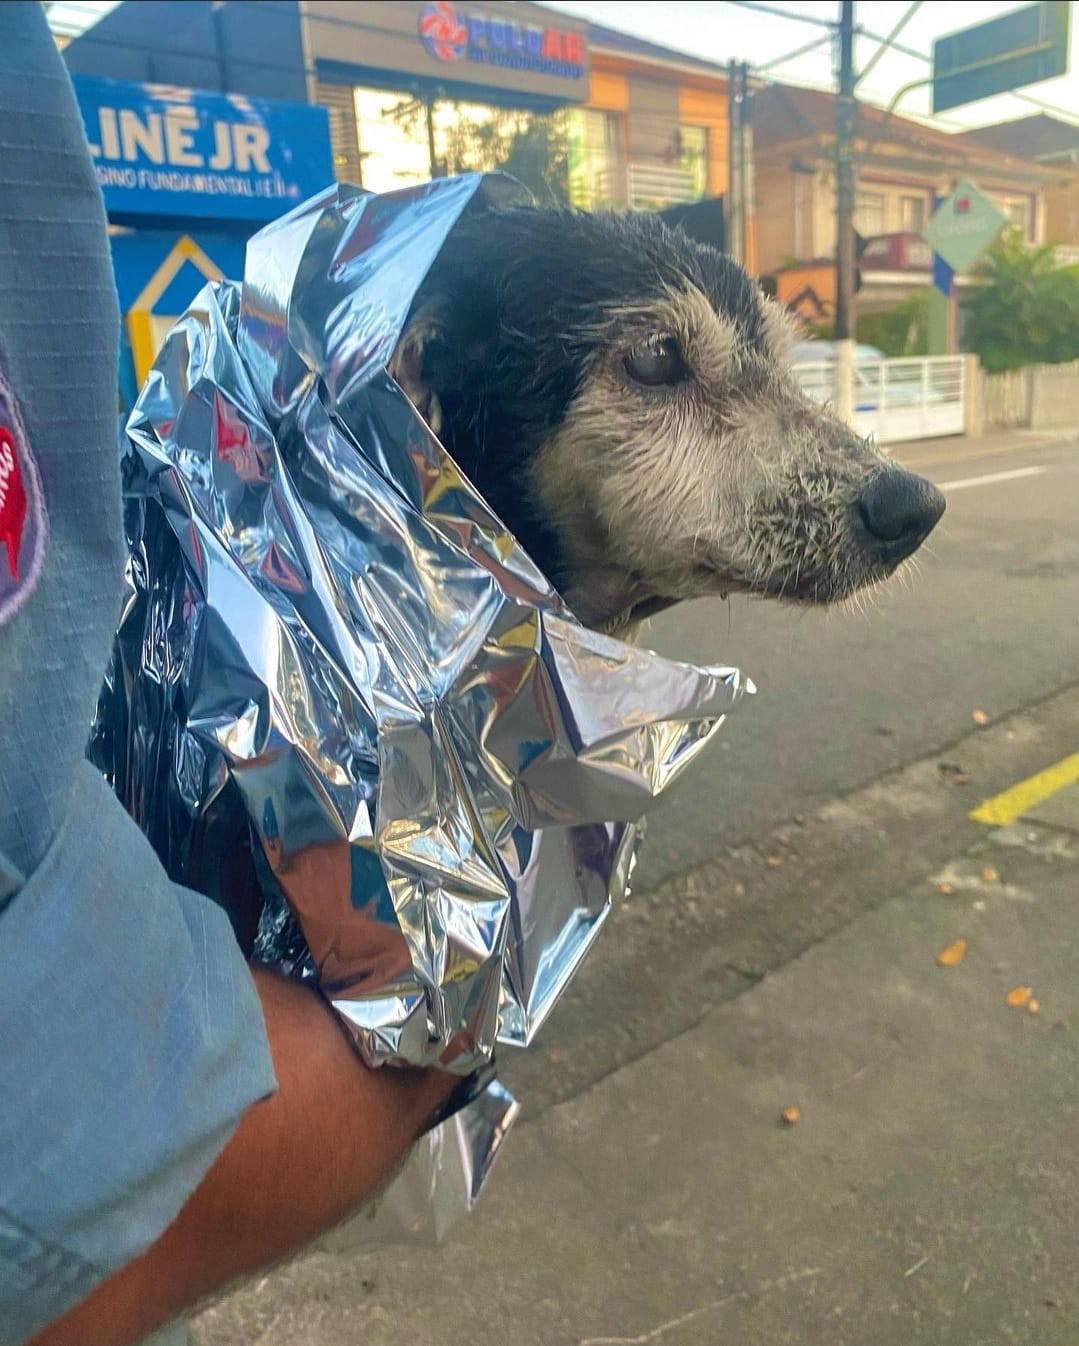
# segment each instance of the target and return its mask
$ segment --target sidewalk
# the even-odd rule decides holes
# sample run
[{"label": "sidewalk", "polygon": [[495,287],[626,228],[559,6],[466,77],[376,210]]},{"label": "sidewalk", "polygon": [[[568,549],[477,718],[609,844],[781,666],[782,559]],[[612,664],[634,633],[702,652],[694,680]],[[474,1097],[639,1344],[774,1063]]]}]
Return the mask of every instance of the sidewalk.
[{"label": "sidewalk", "polygon": [[[991,1346],[1075,1346],[1079,1333],[1079,787],[1072,784],[1000,829],[965,825],[950,859],[712,1013],[696,1026],[515,1131],[479,1212],[439,1252],[391,1249],[381,1255],[313,1256],[255,1284],[199,1319],[195,1334],[199,1346],[408,1346],[478,1340],[524,1346]],[[937,953],[962,936],[967,955],[953,967],[937,966]],[[1031,986],[1039,1011],[1005,1005],[1007,992]],[[872,855],[866,855],[866,883],[882,882]],[[789,1106],[801,1113],[794,1126],[780,1121]]]}]

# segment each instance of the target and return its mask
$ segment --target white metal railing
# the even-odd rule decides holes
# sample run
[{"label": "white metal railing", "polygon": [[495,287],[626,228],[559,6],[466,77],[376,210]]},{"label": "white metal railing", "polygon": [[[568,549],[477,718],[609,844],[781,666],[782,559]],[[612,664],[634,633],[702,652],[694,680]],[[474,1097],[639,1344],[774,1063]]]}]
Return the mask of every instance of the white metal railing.
[{"label": "white metal railing", "polygon": [[694,175],[687,170],[656,164],[633,162],[628,164],[628,204],[633,209],[645,209],[691,202],[696,199],[696,183]]},{"label": "white metal railing", "polygon": [[[963,433],[965,425],[966,363],[961,355],[891,359],[859,359],[855,361],[852,425],[860,433],[874,437],[883,444]],[[835,401],[836,360],[832,359],[795,364],[794,373],[807,394],[820,403]]]}]

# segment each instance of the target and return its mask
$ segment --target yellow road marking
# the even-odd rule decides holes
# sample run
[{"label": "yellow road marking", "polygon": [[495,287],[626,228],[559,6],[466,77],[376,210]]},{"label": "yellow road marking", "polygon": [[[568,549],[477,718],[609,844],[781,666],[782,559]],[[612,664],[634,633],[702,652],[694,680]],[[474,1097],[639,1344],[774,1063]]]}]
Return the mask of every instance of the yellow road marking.
[{"label": "yellow road marking", "polygon": [[1079,781],[1079,753],[1075,753],[1013,786],[1001,793],[984,801],[968,815],[972,820],[994,826],[1004,826],[1014,821],[1030,809],[1060,790]]}]

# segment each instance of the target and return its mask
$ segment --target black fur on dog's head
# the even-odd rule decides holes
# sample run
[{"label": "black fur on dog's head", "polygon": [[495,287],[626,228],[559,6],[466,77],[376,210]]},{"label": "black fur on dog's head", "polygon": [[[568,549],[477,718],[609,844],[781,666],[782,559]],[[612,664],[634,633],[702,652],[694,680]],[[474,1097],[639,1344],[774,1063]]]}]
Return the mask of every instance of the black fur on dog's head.
[{"label": "black fur on dog's head", "polygon": [[732,260],[667,228],[658,218],[514,207],[465,216],[452,232],[415,301],[390,369],[459,465],[585,622],[612,630],[679,599],[738,589],[816,603],[832,602],[889,575],[926,537],[944,506],[934,487],[894,467],[799,389],[785,360],[791,334],[784,314]]}]

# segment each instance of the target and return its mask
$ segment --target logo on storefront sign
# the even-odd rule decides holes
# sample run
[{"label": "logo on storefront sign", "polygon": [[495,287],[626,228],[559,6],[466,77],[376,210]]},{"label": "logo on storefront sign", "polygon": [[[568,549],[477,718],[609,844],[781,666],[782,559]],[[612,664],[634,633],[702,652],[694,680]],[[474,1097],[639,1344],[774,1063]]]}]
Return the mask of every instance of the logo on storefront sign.
[{"label": "logo on storefront sign", "polygon": [[473,11],[463,12],[447,0],[434,0],[421,10],[419,18],[419,35],[428,54],[445,63],[460,60],[564,78],[579,79],[584,76],[585,46],[583,34],[551,26],[526,25],[493,14]]},{"label": "logo on storefront sign", "polygon": [[461,21],[454,6],[444,0],[425,6],[420,18],[420,34],[427,51],[439,60],[450,61],[461,58],[467,48],[468,30]]}]

